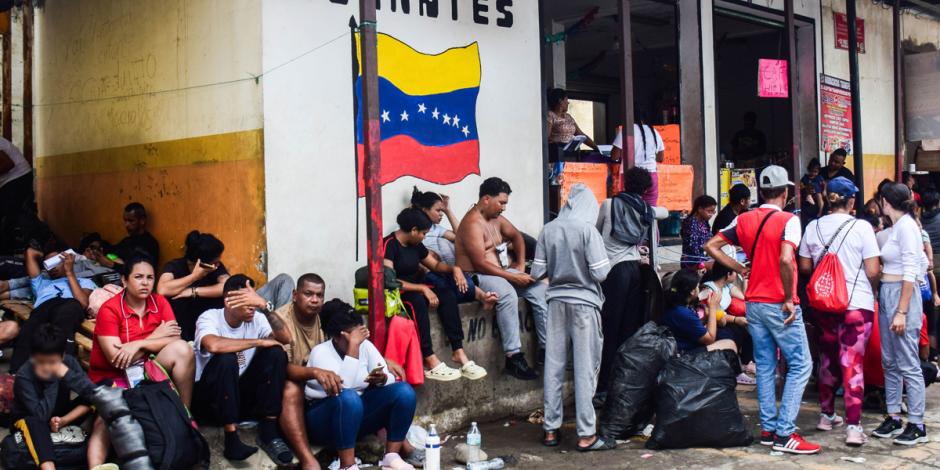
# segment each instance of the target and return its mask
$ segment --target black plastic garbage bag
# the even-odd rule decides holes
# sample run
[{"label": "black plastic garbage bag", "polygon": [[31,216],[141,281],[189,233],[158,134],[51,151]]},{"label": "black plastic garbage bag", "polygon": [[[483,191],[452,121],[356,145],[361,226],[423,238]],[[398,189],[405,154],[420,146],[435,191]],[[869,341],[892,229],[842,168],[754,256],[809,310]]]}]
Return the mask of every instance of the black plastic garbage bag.
[{"label": "black plastic garbage bag", "polygon": [[724,350],[679,356],[670,360],[660,374],[656,395],[656,421],[652,436],[646,443],[646,447],[652,449],[706,447],[724,447],[747,446],[752,442],[752,436],[748,431],[739,407],[735,391],[736,377],[740,370],[737,355],[731,351]]},{"label": "black plastic garbage bag", "polygon": [[620,346],[611,370],[606,402],[600,417],[600,435],[609,438],[621,438],[633,435],[644,427],[649,421],[654,411],[653,400],[658,375],[669,358],[676,354],[676,342],[668,328],[659,326],[651,321],[644,325],[629,339]]}]

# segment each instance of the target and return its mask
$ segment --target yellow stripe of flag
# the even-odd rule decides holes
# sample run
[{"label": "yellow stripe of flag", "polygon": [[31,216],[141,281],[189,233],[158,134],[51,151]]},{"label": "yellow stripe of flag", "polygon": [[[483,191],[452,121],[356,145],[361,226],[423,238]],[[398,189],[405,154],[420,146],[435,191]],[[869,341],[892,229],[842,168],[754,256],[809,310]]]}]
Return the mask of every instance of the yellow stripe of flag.
[{"label": "yellow stripe of flag", "polygon": [[[388,80],[404,93],[413,96],[439,94],[467,88],[480,87],[481,71],[478,43],[474,42],[466,46],[448,49],[436,55],[422,53],[393,37],[380,32],[377,37],[378,75]],[[361,64],[361,48],[356,54]],[[360,41],[357,34],[357,46]]]}]

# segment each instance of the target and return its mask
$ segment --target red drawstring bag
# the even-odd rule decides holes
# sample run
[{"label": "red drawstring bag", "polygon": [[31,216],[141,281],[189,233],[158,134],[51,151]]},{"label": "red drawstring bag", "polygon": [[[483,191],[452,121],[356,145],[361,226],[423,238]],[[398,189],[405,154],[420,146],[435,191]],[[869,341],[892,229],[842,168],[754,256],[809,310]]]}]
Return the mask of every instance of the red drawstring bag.
[{"label": "red drawstring bag", "polygon": [[[815,310],[832,313],[845,313],[848,309],[850,300],[843,268],[840,260],[834,252],[830,252],[829,248],[844,227],[854,220],[848,220],[843,223],[825,246],[822,257],[817,264],[807,286],[807,296],[809,304]],[[817,221],[817,234],[820,226]]]}]

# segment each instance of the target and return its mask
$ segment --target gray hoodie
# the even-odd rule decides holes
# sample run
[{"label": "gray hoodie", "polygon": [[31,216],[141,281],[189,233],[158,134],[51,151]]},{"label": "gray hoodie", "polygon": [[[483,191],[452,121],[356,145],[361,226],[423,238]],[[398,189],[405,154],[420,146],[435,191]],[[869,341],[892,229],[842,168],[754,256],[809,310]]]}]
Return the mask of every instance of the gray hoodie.
[{"label": "gray hoodie", "polygon": [[536,279],[549,278],[548,300],[556,300],[577,304],[587,304],[601,309],[604,299],[600,283],[605,280],[611,268],[602,236],[595,227],[598,214],[598,202],[588,187],[579,183],[572,187],[566,203],[555,220],[545,225],[538,239],[531,274]]}]

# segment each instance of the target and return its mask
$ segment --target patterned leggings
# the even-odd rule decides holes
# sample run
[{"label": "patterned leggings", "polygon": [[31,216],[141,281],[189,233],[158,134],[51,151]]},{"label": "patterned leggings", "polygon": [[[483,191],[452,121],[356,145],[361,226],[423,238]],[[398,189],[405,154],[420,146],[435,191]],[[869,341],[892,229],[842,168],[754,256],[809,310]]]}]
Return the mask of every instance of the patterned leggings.
[{"label": "patterned leggings", "polygon": [[820,366],[818,383],[820,402],[822,412],[830,415],[834,413],[835,401],[835,390],[838,386],[838,378],[841,373],[845,406],[846,422],[851,425],[859,425],[862,403],[864,396],[864,380],[863,369],[865,349],[872,330],[873,312],[865,310],[850,310],[843,315],[823,313],[817,313],[818,325],[821,331],[819,341]]}]

